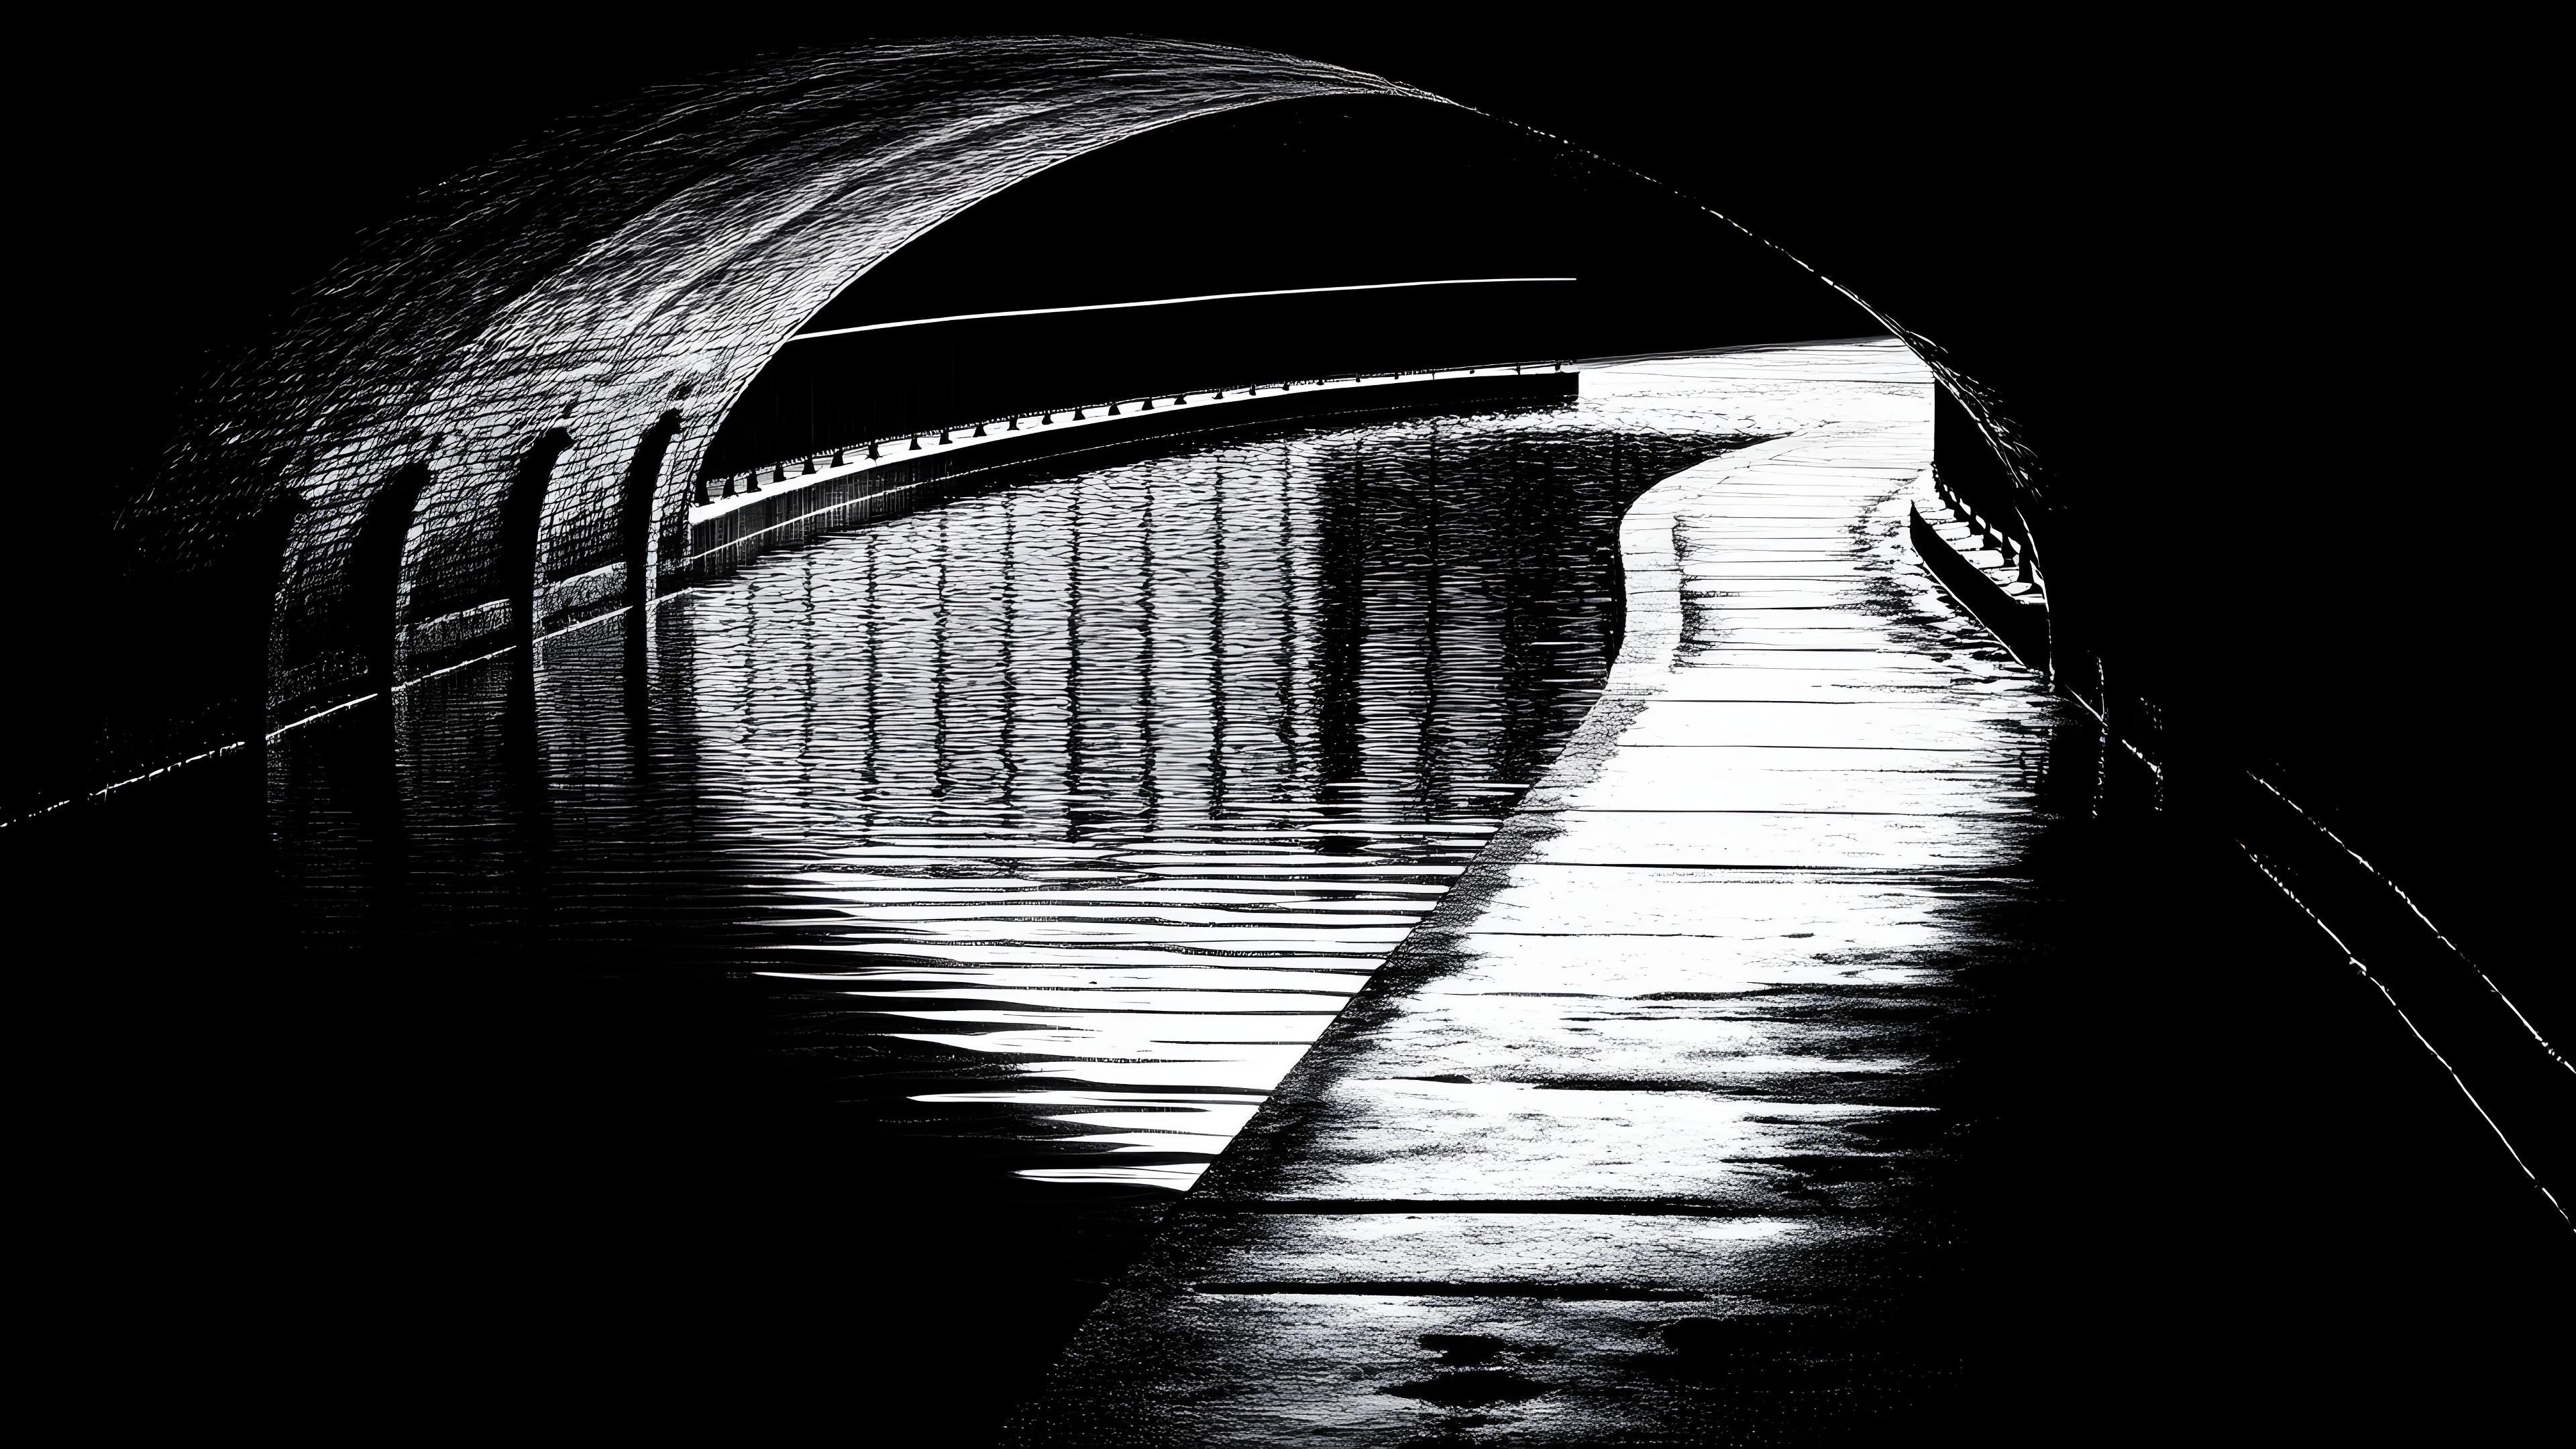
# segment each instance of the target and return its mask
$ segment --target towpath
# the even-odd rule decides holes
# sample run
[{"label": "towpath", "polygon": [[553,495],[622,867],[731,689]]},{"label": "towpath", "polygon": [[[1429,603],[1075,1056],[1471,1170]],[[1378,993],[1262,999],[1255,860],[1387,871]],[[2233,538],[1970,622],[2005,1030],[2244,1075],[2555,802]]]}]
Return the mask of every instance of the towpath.
[{"label": "towpath", "polygon": [[1788,434],[1686,471],[1645,494],[1624,522],[1628,633],[1608,691],[1575,743],[1440,908],[1420,927],[1169,1220],[1153,1249],[1088,1324],[1015,1432],[1028,1444],[1515,1443],[1701,1442],[1905,1413],[1957,1372],[1941,1283],[1956,1268],[1940,1185],[1956,1156],[1942,1064],[1962,1011],[1963,977],[2007,940],[2052,712],[2044,686],[1943,605],[1904,542],[1904,495],[1930,462],[1927,378],[1892,345],[1749,354],[1634,367],[1605,385],[1700,390]]}]

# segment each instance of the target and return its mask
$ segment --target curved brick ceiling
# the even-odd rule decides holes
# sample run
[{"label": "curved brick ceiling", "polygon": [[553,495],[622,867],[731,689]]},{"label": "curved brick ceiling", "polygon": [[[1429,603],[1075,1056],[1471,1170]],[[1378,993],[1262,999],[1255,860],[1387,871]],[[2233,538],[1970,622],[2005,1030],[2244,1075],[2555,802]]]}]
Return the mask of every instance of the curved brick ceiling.
[{"label": "curved brick ceiling", "polygon": [[519,460],[553,427],[570,432],[546,499],[539,567],[551,575],[614,546],[619,486],[640,439],[669,408],[682,414],[663,473],[665,520],[685,517],[680,491],[729,403],[789,334],[860,274],[930,228],[1033,173],[1157,127],[1268,101],[1356,94],[1435,99],[1383,79],[1289,57],[1174,41],[1058,39],[910,44],[807,56],[650,94],[579,122],[434,189],[323,281],[268,348],[220,380],[156,486],[123,520],[156,575],[201,573],[260,513],[291,493],[301,498],[280,575],[272,703],[307,703],[364,678],[357,652],[329,632],[354,538],[378,489],[406,465],[428,465],[402,570],[408,587],[447,575],[451,595],[501,566],[493,520]]},{"label": "curved brick ceiling", "polygon": [[[385,670],[385,634],[440,627],[449,643],[550,616],[566,592],[622,593],[641,532],[620,509],[640,449],[658,479],[644,581],[677,554],[689,483],[726,412],[789,336],[866,271],[945,220],[1048,168],[1164,126],[1275,101],[1369,96],[1452,104],[1384,79],[1286,56],[1176,41],[1060,38],[926,42],[798,56],[646,95],[583,119],[431,190],[315,287],[268,347],[217,379],[157,481],[119,520],[136,571],[128,586],[163,635],[156,702],[127,712],[174,736],[137,752],[206,744],[241,727],[258,667],[243,664],[265,635],[266,717],[273,723],[363,692]],[[352,579],[399,578],[388,601],[352,594]],[[524,476],[550,463],[534,518]]]}]

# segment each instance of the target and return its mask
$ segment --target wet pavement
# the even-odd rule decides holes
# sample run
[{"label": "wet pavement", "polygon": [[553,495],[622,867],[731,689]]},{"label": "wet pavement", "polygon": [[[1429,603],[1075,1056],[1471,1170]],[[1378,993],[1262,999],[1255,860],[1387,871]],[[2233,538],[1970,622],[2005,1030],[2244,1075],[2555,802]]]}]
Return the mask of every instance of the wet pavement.
[{"label": "wet pavement", "polygon": [[[399,1177],[479,1187],[444,1240],[499,1262],[535,1240],[561,1244],[531,1283],[641,1325],[675,1292],[727,1301],[705,1324],[840,1306],[831,1329],[796,1342],[863,1344],[841,1359],[889,1390],[963,1371],[948,1345],[973,1337],[980,1401],[945,1427],[967,1442],[1035,1376],[1151,1228],[1481,847],[1589,713],[1620,645],[1619,517],[1658,478],[1760,436],[1748,410],[1612,387],[1576,403],[1283,430],[1111,466],[1033,472],[766,557],[662,607],[642,634],[617,616],[548,640],[533,673],[507,655],[445,673],[282,737],[230,812],[267,822],[236,899],[276,942],[263,1059],[346,1055],[322,1078],[380,1125],[345,1136]],[[684,1289],[629,1270],[675,1252],[665,1220],[722,1225],[690,1240]]]},{"label": "wet pavement", "polygon": [[[315,1382],[382,1404],[524,1404],[719,1434],[982,1445],[1089,1318],[1023,1442],[1741,1442],[1872,1437],[1956,1423],[1964,1361],[1980,1434],[2038,1442],[2402,1425],[2473,1439],[2563,1377],[2566,1238],[2384,999],[2225,842],[2128,797],[2087,731],[1948,608],[1896,544],[1923,384],[1883,350],[1805,349],[1593,372],[1575,409],[1300,432],[984,493],[766,558],[732,583],[550,641],[540,671],[475,666],[7,837],[27,913],[37,1029],[61,1045],[36,1115],[80,1125],[80,1169],[41,1184],[113,1243],[77,1262],[111,1342],[237,1344],[268,1368],[185,1380],[206,1413],[350,1430]],[[1709,462],[1628,517],[1640,490]]]},{"label": "wet pavement", "polygon": [[1904,539],[1904,495],[1929,461],[1928,397],[1886,387],[1920,378],[1904,355],[1857,348],[1664,365],[1712,390],[1832,360],[1855,392],[1815,427],[1693,467],[1645,494],[1625,519],[1628,637],[1601,704],[1503,831],[1261,1113],[1075,1343],[1017,1442],[1122,1444],[1707,1442],[1918,1415],[1960,1375],[1942,1181],[1962,1125],[1944,1082],[1968,969],[2004,949],[1994,923],[2030,886],[2026,862],[2056,710],[2043,684],[1937,597]]}]

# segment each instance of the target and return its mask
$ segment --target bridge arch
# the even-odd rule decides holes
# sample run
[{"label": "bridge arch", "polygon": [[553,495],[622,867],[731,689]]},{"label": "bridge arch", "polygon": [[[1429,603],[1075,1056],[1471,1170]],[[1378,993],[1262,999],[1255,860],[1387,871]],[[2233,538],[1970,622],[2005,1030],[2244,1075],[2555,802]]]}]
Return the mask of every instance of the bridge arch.
[{"label": "bridge arch", "polygon": [[[274,595],[272,635],[264,711],[273,725],[340,702],[378,683],[590,615],[649,601],[675,579],[699,465],[737,400],[795,334],[861,276],[954,216],[1063,163],[1183,122],[1284,102],[1363,97],[1471,114],[1400,83],[1298,58],[1180,41],[1065,39],[913,43],[799,56],[655,93],[589,117],[436,188],[315,288],[270,347],[218,380],[160,482],[130,517],[159,589],[183,589],[206,539],[231,534],[282,498],[297,504]],[[285,647],[290,622],[347,616],[376,586],[358,576],[375,484],[402,467],[421,468],[392,620],[306,636],[321,647]],[[1793,283],[1845,309],[1822,281],[1800,273]],[[543,476],[534,480],[530,438],[547,438]],[[396,631],[390,647],[361,639],[369,627]],[[1800,271],[1776,252],[1760,265]]]},{"label": "bridge arch", "polygon": [[[440,438],[412,518],[405,573],[420,583],[491,551],[527,438],[567,427],[538,526],[550,584],[614,539],[617,567],[633,561],[625,487],[644,439],[687,402],[655,446],[652,514],[641,551],[650,572],[701,453],[732,399],[791,333],[852,280],[922,232],[1029,175],[1147,130],[1226,110],[1304,96],[1383,95],[1447,104],[1392,82],[1309,61],[1192,43],[1070,40],[929,42],[798,57],[660,92],[585,119],[436,189],[318,286],[269,348],[219,380],[160,483],[129,520],[154,571],[188,574],[205,548],[283,494],[304,501],[280,565],[278,617],[339,617],[355,599],[357,552],[373,483],[414,462],[421,437]],[[267,694],[273,721],[361,692],[372,669],[367,647],[345,635],[326,648],[280,650]],[[601,578],[555,603],[562,612],[651,593],[655,579]]]}]

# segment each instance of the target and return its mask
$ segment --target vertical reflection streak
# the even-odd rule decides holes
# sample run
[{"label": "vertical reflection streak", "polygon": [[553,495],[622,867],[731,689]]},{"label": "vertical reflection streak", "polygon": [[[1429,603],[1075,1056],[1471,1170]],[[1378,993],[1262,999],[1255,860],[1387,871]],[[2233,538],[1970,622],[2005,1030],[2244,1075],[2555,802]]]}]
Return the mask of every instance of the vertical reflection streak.
[{"label": "vertical reflection streak", "polygon": [[1138,788],[1143,804],[1143,823],[1149,830],[1159,823],[1162,797],[1157,718],[1156,678],[1159,580],[1157,576],[1154,502],[1159,490],[1150,487],[1142,491],[1137,542],[1140,557],[1138,571],[1140,620],[1137,632],[1140,658],[1138,672]]},{"label": "vertical reflection streak", "polygon": [[1018,706],[1018,683],[1017,652],[1019,556],[1017,533],[1020,495],[1005,496],[1000,511],[1002,534],[1000,584],[1003,615],[999,632],[1001,709],[998,730],[998,749],[1001,783],[1000,796],[1003,806],[1014,807],[1018,804],[1018,765],[1016,741]]},{"label": "vertical reflection streak", "polygon": [[872,801],[879,781],[879,754],[883,731],[879,703],[879,686],[882,674],[881,651],[883,626],[877,603],[879,597],[878,536],[873,531],[858,534],[864,581],[857,608],[857,624],[864,652],[863,687],[864,713],[862,768],[861,778]]},{"label": "vertical reflection streak", "polygon": [[[1080,800],[1087,787],[1082,734],[1082,696],[1085,682],[1082,627],[1086,612],[1084,584],[1084,545],[1086,537],[1083,484],[1079,481],[1065,491],[1069,519],[1064,535],[1070,556],[1066,576],[1064,705],[1065,717],[1065,777],[1067,802]],[[1069,809],[1062,829],[1068,842],[1074,838],[1074,828]]]},{"label": "vertical reflection streak", "polygon": [[[806,724],[791,746],[800,756],[855,747],[875,765],[864,809],[809,814],[805,840],[772,842],[773,866],[799,879],[819,933],[769,963],[774,979],[822,984],[812,1011],[868,1044],[844,1069],[895,1073],[907,1087],[896,1120],[1037,1183],[1184,1187],[1374,965],[1438,896],[1508,806],[1512,790],[1580,721],[1581,705],[1553,695],[1565,641],[1598,636],[1616,550],[1544,531],[1613,528],[1625,501],[1599,468],[1528,470],[1528,456],[1601,451],[1600,423],[1501,418],[1374,428],[1118,467],[979,496],[822,542],[801,554],[807,608],[778,616],[762,561],[724,591],[795,625]],[[735,739],[746,795],[769,791],[754,711]],[[867,697],[843,726],[831,674],[846,651]],[[1669,472],[1733,440],[1661,443]],[[793,791],[812,797],[836,772],[807,757]],[[1248,738],[1234,726],[1246,702],[1269,720]],[[846,602],[841,623],[811,604],[826,592]]]},{"label": "vertical reflection streak", "polygon": [[932,754],[934,798],[945,798],[952,784],[952,745],[948,722],[949,686],[951,667],[949,640],[951,593],[949,576],[952,553],[948,543],[951,513],[943,508],[930,516],[937,521],[933,552],[934,595],[930,603],[934,623],[930,655],[932,666],[932,728],[930,740]]},{"label": "vertical reflection streak", "polygon": [[1227,670],[1230,641],[1228,629],[1228,537],[1232,522],[1227,506],[1227,470],[1219,467],[1212,475],[1212,504],[1211,553],[1209,561],[1210,612],[1207,684],[1211,719],[1208,754],[1208,812],[1212,820],[1227,817],[1227,736],[1231,701]]}]

